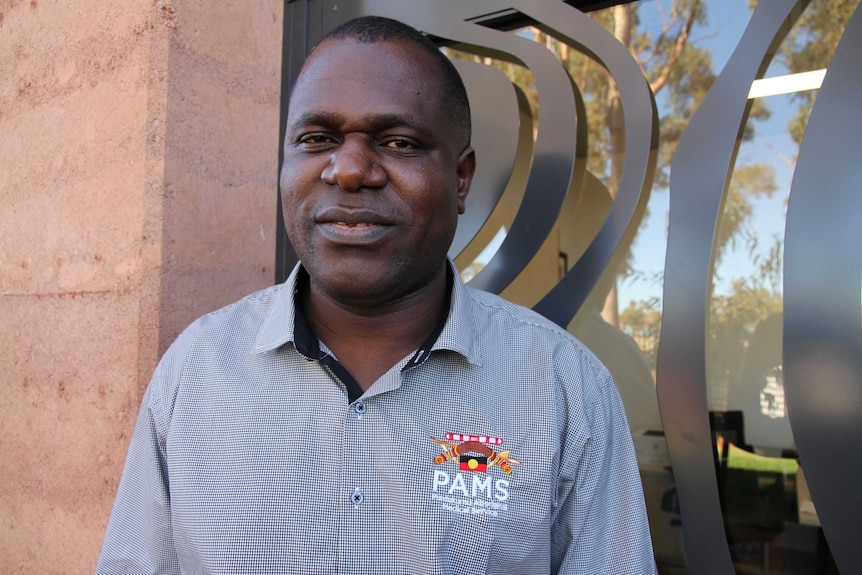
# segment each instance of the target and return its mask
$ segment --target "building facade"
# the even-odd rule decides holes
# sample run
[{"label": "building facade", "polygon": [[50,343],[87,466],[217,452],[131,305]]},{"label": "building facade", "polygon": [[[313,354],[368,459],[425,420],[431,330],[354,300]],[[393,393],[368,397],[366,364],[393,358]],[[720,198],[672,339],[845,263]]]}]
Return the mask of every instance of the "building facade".
[{"label": "building facade", "polygon": [[661,0],[656,2],[317,0],[206,3],[199,0],[79,2],[33,1],[0,4],[0,129],[0,222],[0,301],[5,375],[0,462],[4,478],[0,551],[9,573],[85,573],[93,570],[142,392],[159,357],[182,328],[199,315],[284,278],[295,260],[280,224],[277,182],[287,94],[306,53],[327,30],[358,14],[379,14],[404,20],[431,35],[462,72],[473,107],[478,173],[451,252],[464,280],[540,311],[581,338],[608,364],[620,388],[636,445],[657,557],[661,573],[853,573],[862,562],[859,484],[862,478],[862,230],[855,221],[862,205],[862,114],[857,105],[861,93],[862,13],[856,0]]}]

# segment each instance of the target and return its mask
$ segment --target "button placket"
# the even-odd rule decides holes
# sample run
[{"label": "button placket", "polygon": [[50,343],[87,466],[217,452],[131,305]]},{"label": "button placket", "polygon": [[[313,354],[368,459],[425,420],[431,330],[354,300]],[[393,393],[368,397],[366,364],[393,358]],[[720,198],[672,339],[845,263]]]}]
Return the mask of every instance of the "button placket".
[{"label": "button placket", "polygon": [[358,400],[354,405],[354,410],[357,415],[358,419],[361,419],[363,415],[367,412],[367,407],[364,401]]}]

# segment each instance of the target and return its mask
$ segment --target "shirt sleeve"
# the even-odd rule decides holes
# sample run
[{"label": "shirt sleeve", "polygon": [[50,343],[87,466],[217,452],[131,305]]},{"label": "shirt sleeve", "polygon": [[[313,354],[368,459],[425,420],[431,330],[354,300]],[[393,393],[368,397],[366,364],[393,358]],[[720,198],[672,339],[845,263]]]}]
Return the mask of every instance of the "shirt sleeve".
[{"label": "shirt sleeve", "polygon": [[165,459],[165,435],[168,419],[164,405],[166,378],[170,372],[170,359],[166,356],[159,365],[144,396],[128,452],[127,458],[96,570],[96,575],[180,575],[180,569],[172,538],[169,478]]},{"label": "shirt sleeve", "polygon": [[[580,378],[572,376],[567,385],[582,383],[583,395],[573,392],[569,394],[563,437],[557,513],[552,526],[552,557],[554,573],[569,575],[655,575],[656,568],[641,484],[632,440],[621,399],[609,372],[589,352],[580,360]],[[577,402],[571,396],[579,397]]]}]

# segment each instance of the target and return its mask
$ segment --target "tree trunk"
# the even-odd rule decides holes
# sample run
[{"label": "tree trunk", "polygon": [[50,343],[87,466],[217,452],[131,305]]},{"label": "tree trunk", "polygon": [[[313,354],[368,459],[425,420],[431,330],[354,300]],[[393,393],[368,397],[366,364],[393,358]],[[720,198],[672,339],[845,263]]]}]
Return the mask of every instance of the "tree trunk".
[{"label": "tree trunk", "polygon": [[[612,198],[616,198],[623,170],[625,157],[625,125],[620,93],[616,83],[609,77],[609,86],[606,105],[607,106],[606,123],[609,131],[610,173],[607,184],[607,188]],[[614,36],[624,45],[630,48],[633,22],[632,13],[632,7],[628,5],[618,5],[611,8],[614,19]],[[614,326],[619,328],[619,310],[616,281],[613,280],[601,314],[605,321]]]}]

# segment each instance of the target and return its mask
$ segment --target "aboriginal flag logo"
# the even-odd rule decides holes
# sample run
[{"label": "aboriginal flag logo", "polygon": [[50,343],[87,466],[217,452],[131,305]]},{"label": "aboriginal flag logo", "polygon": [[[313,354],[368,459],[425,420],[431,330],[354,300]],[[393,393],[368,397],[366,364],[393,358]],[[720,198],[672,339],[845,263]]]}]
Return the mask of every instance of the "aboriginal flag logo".
[{"label": "aboriginal flag logo", "polygon": [[434,458],[434,463],[439,465],[451,460],[457,460],[460,470],[469,472],[486,473],[489,467],[497,466],[507,474],[512,474],[512,465],[523,465],[522,462],[511,457],[509,451],[498,452],[490,446],[499,446],[503,444],[503,440],[497,437],[462,434],[458,433],[447,433],[445,441],[432,437],[428,438],[440,445],[445,450]]},{"label": "aboriginal flag logo", "polygon": [[459,468],[464,471],[481,472],[483,473],[487,471],[487,457],[470,455],[461,455],[459,459]]}]

